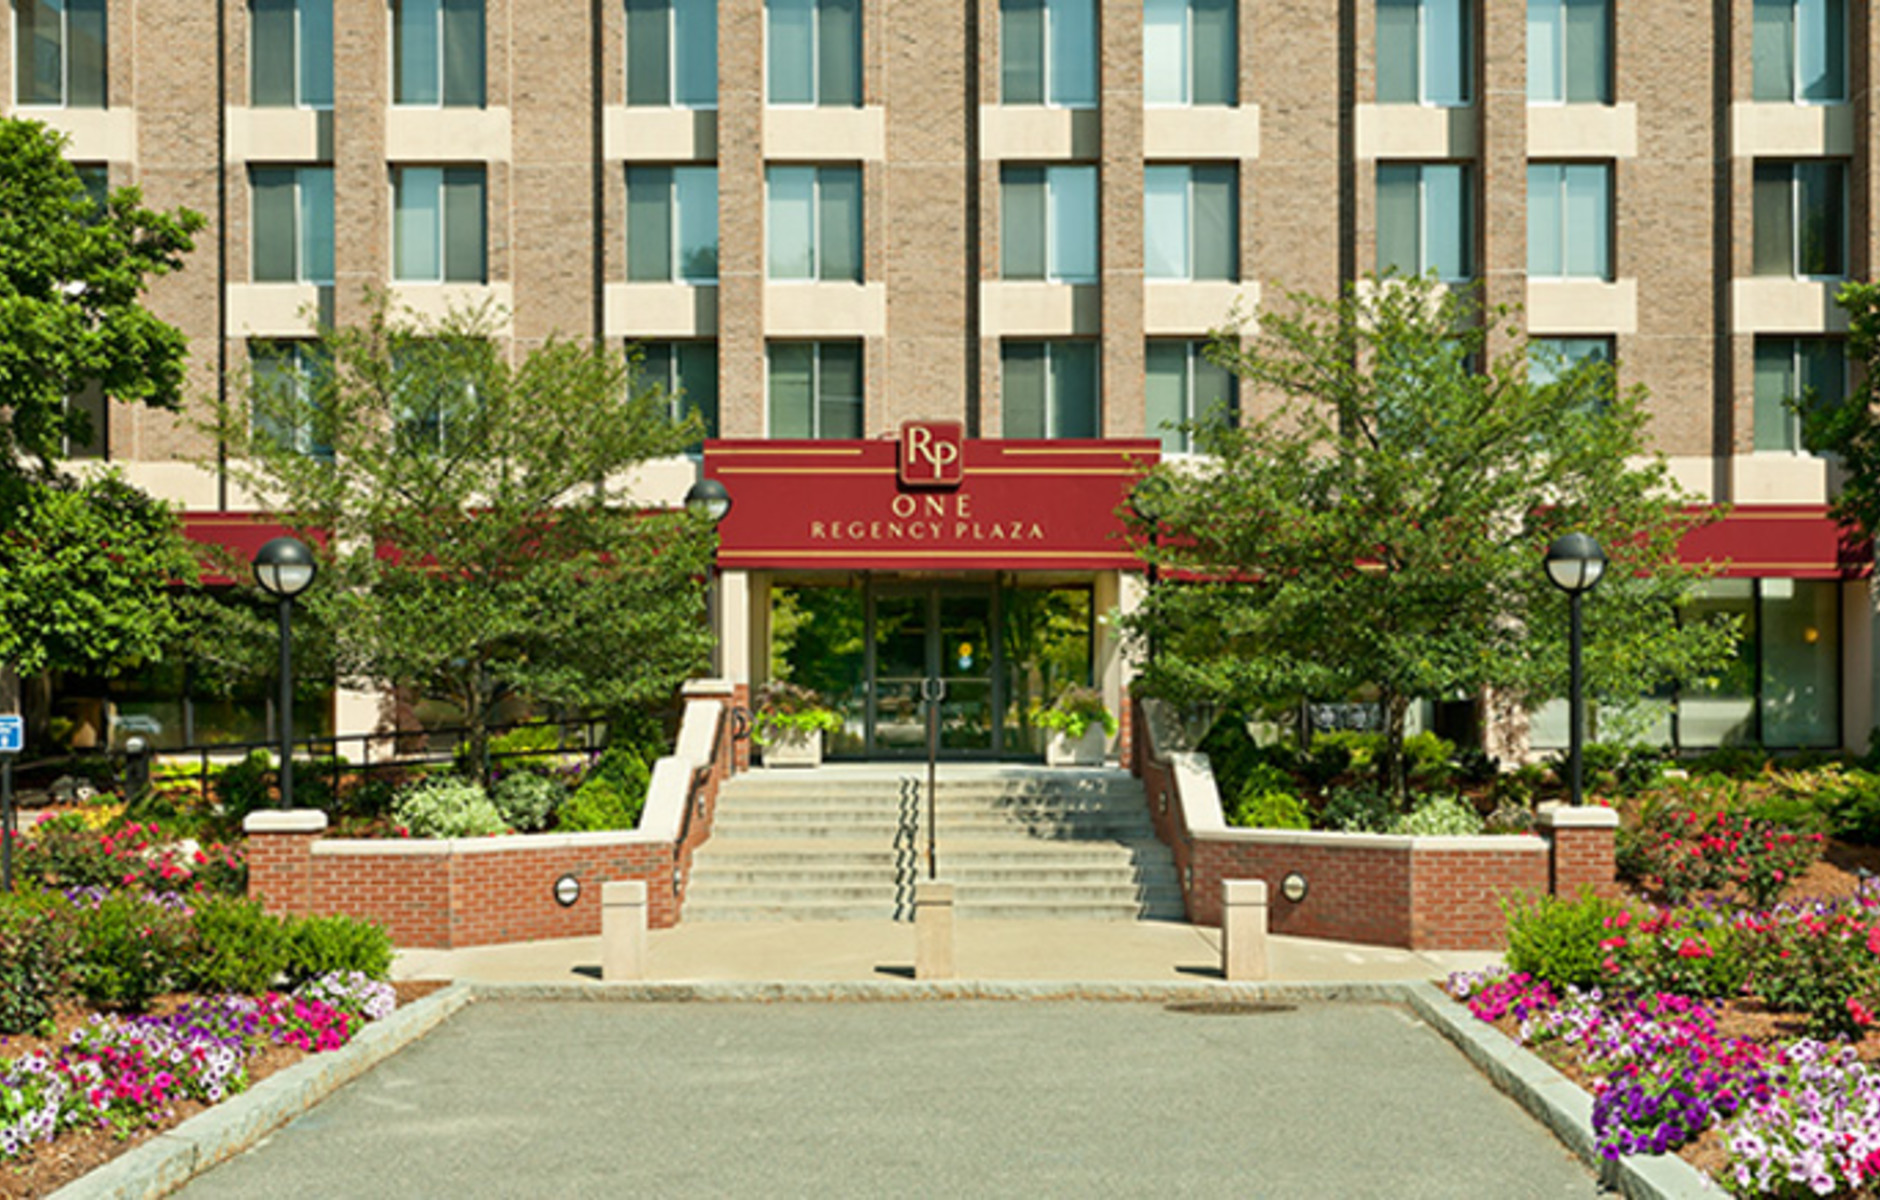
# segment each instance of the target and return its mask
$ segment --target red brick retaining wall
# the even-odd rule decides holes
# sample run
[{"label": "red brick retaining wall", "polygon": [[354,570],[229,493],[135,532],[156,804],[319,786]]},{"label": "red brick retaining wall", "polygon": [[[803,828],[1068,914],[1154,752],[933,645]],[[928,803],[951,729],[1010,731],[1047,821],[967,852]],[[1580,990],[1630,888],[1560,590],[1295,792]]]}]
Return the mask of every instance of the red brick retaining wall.
[{"label": "red brick retaining wall", "polygon": [[[688,756],[660,759],[640,830],[425,841],[324,838],[325,814],[308,810],[256,813],[248,821],[249,893],[279,914],[347,914],[383,924],[400,947],[447,948],[600,934],[602,884],[637,879],[646,882],[648,926],[662,929],[678,923],[692,852],[710,836],[717,789],[734,761],[727,715],[733,696],[730,687],[690,704],[679,747]],[[553,885],[566,874],[580,883],[579,899],[566,908],[557,901]]]},{"label": "red brick retaining wall", "polygon": [[[1520,893],[1573,895],[1586,886],[1607,895],[1616,891],[1614,860],[1615,815],[1604,809],[1563,809],[1541,813],[1539,836],[1427,838],[1228,828],[1202,756],[1159,757],[1153,753],[1154,736],[1140,704],[1135,707],[1132,769],[1143,780],[1157,834],[1172,849],[1183,885],[1188,918],[1199,924],[1220,925],[1224,880],[1259,879],[1268,883],[1268,923],[1272,933],[1420,949],[1499,949],[1505,945],[1504,902]],[[1308,891],[1300,902],[1285,899],[1281,881],[1294,872],[1304,878]]]}]

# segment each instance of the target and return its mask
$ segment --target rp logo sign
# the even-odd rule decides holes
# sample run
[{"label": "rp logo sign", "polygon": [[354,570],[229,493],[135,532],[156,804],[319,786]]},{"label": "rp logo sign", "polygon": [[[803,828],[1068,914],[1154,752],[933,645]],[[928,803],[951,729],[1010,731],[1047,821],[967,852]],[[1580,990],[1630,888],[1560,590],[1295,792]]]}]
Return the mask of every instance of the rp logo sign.
[{"label": "rp logo sign", "polygon": [[938,422],[910,421],[901,425],[898,481],[906,487],[948,487],[960,485],[963,477],[963,425],[958,422]]}]

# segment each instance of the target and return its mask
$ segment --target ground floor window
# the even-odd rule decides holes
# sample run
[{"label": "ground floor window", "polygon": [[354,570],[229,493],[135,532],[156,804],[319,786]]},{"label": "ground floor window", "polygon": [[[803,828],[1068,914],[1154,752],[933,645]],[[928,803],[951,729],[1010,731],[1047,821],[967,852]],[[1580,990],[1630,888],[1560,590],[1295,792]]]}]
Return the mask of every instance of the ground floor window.
[{"label": "ground floor window", "polygon": [[[107,679],[68,675],[56,680],[52,710],[55,736],[72,750],[123,749],[128,737],[141,736],[151,748],[161,751],[196,745],[266,744],[277,741],[278,686],[274,681],[257,679],[226,691],[210,690],[179,663],[153,665]],[[294,715],[296,739],[333,734],[333,686],[323,681],[297,681]]]},{"label": "ground floor window", "polygon": [[[1841,745],[1841,584],[1835,580],[1715,579],[1700,585],[1698,599],[1685,611],[1685,621],[1737,616],[1744,632],[1734,660],[1719,671],[1683,689],[1628,704],[1598,703],[1591,705],[1589,732],[1593,740],[1629,742],[1689,751],[1744,743],[1776,749],[1833,748]],[[1535,712],[1530,725],[1530,746],[1541,750],[1565,747],[1568,740],[1568,705],[1557,699]]]}]

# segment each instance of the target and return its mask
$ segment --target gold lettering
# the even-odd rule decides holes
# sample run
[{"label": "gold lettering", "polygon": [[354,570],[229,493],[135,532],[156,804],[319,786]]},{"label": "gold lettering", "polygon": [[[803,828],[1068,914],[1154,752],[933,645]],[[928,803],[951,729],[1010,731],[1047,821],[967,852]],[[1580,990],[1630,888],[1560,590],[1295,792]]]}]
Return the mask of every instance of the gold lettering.
[{"label": "gold lettering", "polygon": [[954,527],[954,532],[953,537],[957,540],[964,540],[967,535],[967,523],[963,521],[956,521]]},{"label": "gold lettering", "polygon": [[938,522],[927,523],[933,539],[938,541],[942,536],[943,525]]},{"label": "gold lettering", "polygon": [[971,518],[969,497],[966,493],[962,492],[955,495],[955,512],[958,517],[965,518]]},{"label": "gold lettering", "polygon": [[813,540],[826,538],[825,526],[824,522],[816,521],[812,521],[810,525],[809,537]]},{"label": "gold lettering", "polygon": [[914,496],[903,494],[897,494],[890,502],[890,508],[892,515],[904,519],[914,516],[916,509],[916,502]]},{"label": "gold lettering", "polygon": [[991,528],[991,540],[1005,540],[1006,536],[1004,526],[995,522]]},{"label": "gold lettering", "polygon": [[858,521],[854,521],[849,524],[847,532],[847,536],[855,540],[860,540],[864,538],[866,526],[864,522]]},{"label": "gold lettering", "polygon": [[1044,540],[1044,532],[1039,524],[1033,523],[1030,528],[1030,535],[1031,539],[1040,541]]},{"label": "gold lettering", "polygon": [[920,523],[917,523],[907,526],[908,535],[915,540],[925,540],[925,525]]},{"label": "gold lettering", "polygon": [[929,515],[946,516],[945,503],[945,497],[938,495],[928,495],[923,498],[926,511]]}]

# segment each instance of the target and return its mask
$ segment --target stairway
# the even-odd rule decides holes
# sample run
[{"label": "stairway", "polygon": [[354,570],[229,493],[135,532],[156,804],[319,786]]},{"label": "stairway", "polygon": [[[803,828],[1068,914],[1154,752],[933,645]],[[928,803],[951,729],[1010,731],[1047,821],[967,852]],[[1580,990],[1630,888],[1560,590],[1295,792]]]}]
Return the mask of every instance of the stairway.
[{"label": "stairway", "polygon": [[[956,884],[955,913],[961,919],[1181,920],[1184,911],[1171,855],[1154,835],[1140,782],[1123,771],[953,764],[939,769],[937,844],[940,877]],[[684,907],[685,921],[912,919],[914,882],[924,874],[928,830],[924,764],[892,767],[874,764],[799,770],[755,770],[727,781],[720,789],[712,837],[694,856]]]}]

